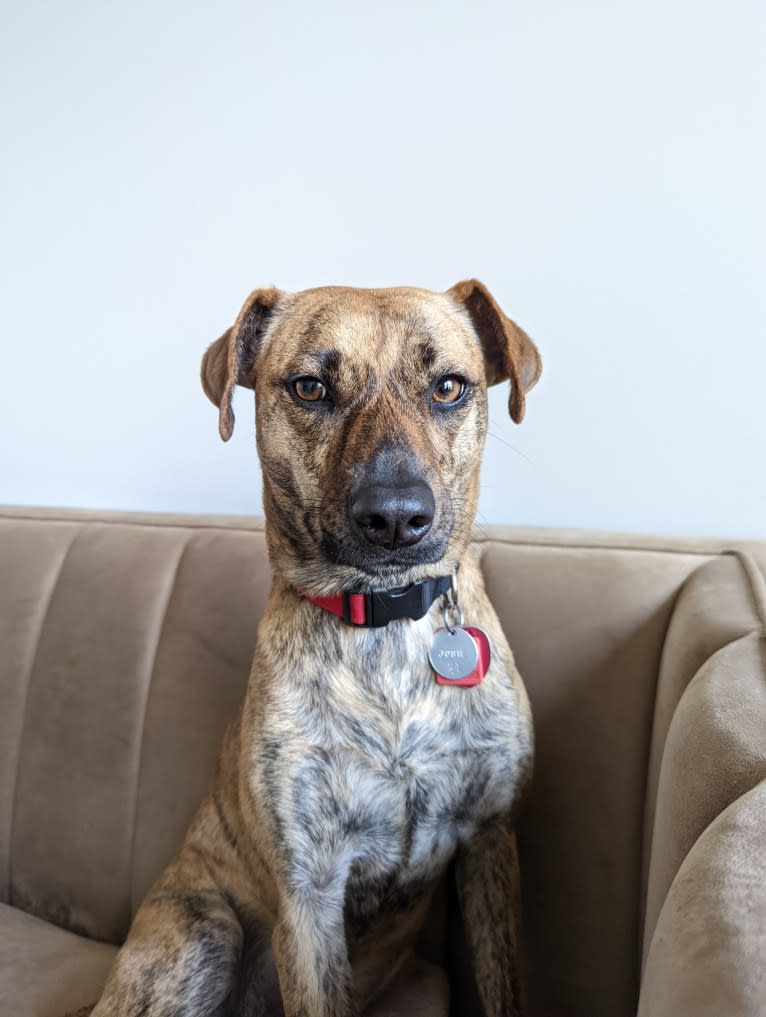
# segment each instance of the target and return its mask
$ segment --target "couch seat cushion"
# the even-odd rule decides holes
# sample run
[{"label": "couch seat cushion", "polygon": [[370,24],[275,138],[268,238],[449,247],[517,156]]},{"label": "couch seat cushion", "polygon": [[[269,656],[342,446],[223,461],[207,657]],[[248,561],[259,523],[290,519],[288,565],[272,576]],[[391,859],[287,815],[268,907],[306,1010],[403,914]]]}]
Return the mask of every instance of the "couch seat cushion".
[{"label": "couch seat cushion", "polygon": [[0,903],[0,992],[2,1013],[19,1017],[57,1017],[97,1000],[101,992],[116,951],[114,946],[93,941],[64,930],[13,907]]}]

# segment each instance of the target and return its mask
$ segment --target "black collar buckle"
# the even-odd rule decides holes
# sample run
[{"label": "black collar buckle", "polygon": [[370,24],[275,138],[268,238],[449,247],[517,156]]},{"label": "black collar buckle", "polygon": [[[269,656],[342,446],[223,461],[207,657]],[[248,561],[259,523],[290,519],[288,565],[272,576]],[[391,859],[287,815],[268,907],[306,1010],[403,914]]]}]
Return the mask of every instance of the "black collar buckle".
[{"label": "black collar buckle", "polygon": [[[407,586],[388,590],[373,591],[365,594],[353,594],[346,591],[343,595],[343,617],[345,622],[356,627],[383,627],[391,621],[406,618],[413,620],[419,620],[427,614],[435,600],[452,587],[452,575],[447,575],[428,579],[413,583]],[[350,597],[364,597],[365,611],[365,622],[352,621]]]}]

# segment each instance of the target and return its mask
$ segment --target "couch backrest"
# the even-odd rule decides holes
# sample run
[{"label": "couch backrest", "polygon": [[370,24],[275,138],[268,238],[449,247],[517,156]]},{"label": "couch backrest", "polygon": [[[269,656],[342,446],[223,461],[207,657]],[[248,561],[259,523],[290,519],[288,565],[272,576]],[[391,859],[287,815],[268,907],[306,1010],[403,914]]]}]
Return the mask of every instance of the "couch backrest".
[{"label": "couch backrest", "polygon": [[[0,899],[91,937],[119,943],[147,887],[173,854],[212,773],[222,732],[242,697],[269,577],[262,526],[258,520],[7,509],[0,516]],[[536,776],[520,829],[528,949],[536,1013],[626,1015],[636,1012],[646,877],[643,846],[648,836],[644,801],[654,802],[649,760],[662,752],[662,720],[652,746],[656,683],[675,599],[686,580],[721,550],[714,541],[662,542],[585,534],[491,528],[477,535],[488,590],[505,627],[532,700],[536,729]]]},{"label": "couch backrest", "polygon": [[678,589],[699,561],[694,555],[594,546],[551,546],[508,544],[501,540],[484,544],[483,562],[490,597],[498,610],[531,698],[536,735],[535,777],[520,833],[526,929],[536,1012],[543,1014],[627,1015],[635,1013],[638,988],[639,897],[645,780],[656,678],[665,633]]},{"label": "couch backrest", "polygon": [[161,867],[172,857],[212,772],[223,731],[243,695],[269,575],[262,529],[250,521],[243,529],[197,520],[187,526],[174,521],[73,519],[0,518],[0,646],[0,753],[0,898],[75,931],[116,943],[124,937],[133,912]]}]

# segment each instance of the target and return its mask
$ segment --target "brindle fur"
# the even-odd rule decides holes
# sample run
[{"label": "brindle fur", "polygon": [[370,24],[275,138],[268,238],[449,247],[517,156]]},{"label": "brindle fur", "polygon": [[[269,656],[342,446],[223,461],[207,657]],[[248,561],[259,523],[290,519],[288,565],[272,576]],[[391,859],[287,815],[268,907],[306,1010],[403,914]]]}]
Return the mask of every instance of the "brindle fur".
[{"label": "brindle fur", "polygon": [[[256,389],[257,446],[263,469],[267,538],[273,578],[244,704],[225,736],[213,789],[201,805],[179,854],[144,900],[92,1017],[267,1017],[355,1017],[381,991],[411,950],[438,882],[455,855],[459,897],[478,988],[488,1017],[504,1017],[522,1012],[518,952],[518,873],[510,815],[531,772],[532,732],[528,699],[469,545],[478,492],[479,463],[487,426],[486,385],[511,378],[511,416],[522,419],[525,393],[539,377],[540,361],[533,343],[500,310],[483,285],[470,280],[441,295],[418,289],[364,290],[325,288],[289,295],[269,288],[252,293],[234,325],[205,354],[202,371],[204,389],[220,409],[220,430],[226,440],[232,431],[231,395],[235,382]],[[491,667],[483,683],[467,690],[436,685],[426,655],[433,633],[442,623],[438,603],[421,621],[397,620],[382,629],[352,629],[299,595],[398,586],[458,568],[459,599],[468,622],[485,628],[494,647]],[[347,507],[349,489],[366,469],[413,469],[413,463],[432,488],[437,508],[431,533],[416,547],[372,553],[351,531]],[[331,384],[337,400],[330,411],[298,406],[284,383],[295,374],[319,375]],[[429,389],[435,378],[452,372],[466,376],[475,386],[462,408],[434,410]]]}]

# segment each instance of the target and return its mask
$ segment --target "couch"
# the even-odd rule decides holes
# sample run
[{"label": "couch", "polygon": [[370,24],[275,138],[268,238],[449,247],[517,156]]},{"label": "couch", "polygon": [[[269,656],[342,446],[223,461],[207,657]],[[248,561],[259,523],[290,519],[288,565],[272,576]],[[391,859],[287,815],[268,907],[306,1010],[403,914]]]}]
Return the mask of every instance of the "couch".
[{"label": "couch", "polygon": [[[536,770],[519,828],[531,1013],[540,1017],[754,1017],[766,1011],[766,543],[487,527],[475,534],[488,589],[505,627],[531,697],[536,727]],[[0,510],[0,1008],[3,1017],[53,1017],[97,999],[112,958],[145,891],[176,850],[213,771],[219,740],[242,695],[269,579],[262,523],[258,519],[8,508]],[[421,953],[378,1014],[473,1017],[478,1012],[449,879],[424,932]]]}]

